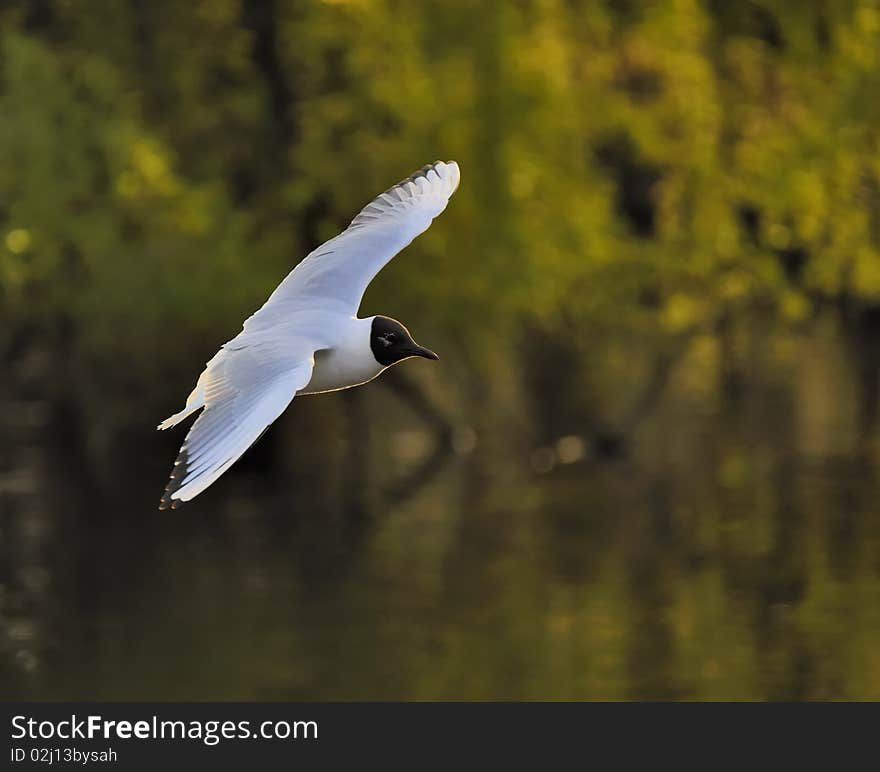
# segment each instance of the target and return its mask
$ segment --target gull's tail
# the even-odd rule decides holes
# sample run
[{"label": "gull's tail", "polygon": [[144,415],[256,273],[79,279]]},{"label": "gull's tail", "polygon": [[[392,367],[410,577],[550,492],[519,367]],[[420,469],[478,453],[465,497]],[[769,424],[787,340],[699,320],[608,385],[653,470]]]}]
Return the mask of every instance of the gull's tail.
[{"label": "gull's tail", "polygon": [[194,389],[188,397],[184,408],[163,421],[157,427],[158,430],[165,430],[176,425],[190,415],[205,406],[205,385],[209,371],[218,358],[223,352],[222,348],[206,365],[205,369],[200,376]]},{"label": "gull's tail", "polygon": [[175,425],[205,405],[202,396],[200,387],[197,387],[190,396],[184,409],[174,414],[160,423],[157,427],[158,430],[165,430]]}]

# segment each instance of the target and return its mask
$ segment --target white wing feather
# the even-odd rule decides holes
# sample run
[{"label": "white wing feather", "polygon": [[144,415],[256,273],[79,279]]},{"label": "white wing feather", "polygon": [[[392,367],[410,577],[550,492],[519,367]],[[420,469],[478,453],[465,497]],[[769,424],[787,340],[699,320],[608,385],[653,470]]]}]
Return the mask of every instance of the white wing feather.
[{"label": "white wing feather", "polygon": [[433,219],[443,212],[459,184],[460,174],[457,162],[438,162],[425,167],[378,196],[355,217],[345,231],[317,248],[299,263],[274,291],[263,307],[246,321],[244,329],[251,330],[270,324],[289,308],[298,308],[311,304],[321,304],[325,309],[330,301],[346,313],[355,315],[366,288],[378,272],[399,252],[429,227]]}]

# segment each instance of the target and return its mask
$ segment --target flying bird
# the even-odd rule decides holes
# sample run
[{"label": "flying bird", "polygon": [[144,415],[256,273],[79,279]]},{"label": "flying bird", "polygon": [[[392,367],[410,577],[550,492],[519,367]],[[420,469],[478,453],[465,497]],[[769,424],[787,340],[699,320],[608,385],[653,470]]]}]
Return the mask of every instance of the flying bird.
[{"label": "flying bird", "polygon": [[416,343],[402,323],[382,315],[358,319],[357,312],[366,288],[379,271],[442,213],[460,181],[459,166],[453,161],[427,165],[377,197],[361,210],[344,231],[314,250],[291,271],[260,308],[244,322],[242,331],[224,345],[207,363],[183,409],[162,422],[157,429],[166,430],[197,411],[202,411],[186,435],[160,503],[160,509],[173,508],[194,498],[217,480],[260,436],[279,417],[296,395],[329,392],[364,384],[395,363],[411,357],[438,360],[436,353]]}]

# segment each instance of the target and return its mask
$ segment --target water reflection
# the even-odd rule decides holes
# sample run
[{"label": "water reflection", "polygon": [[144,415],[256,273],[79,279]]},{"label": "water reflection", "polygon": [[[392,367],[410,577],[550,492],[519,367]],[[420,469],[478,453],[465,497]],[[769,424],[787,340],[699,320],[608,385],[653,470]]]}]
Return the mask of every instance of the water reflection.
[{"label": "water reflection", "polygon": [[[47,441],[47,408],[34,404],[4,410],[5,429],[0,454],[2,671],[8,696],[36,698],[162,699],[589,698],[880,698],[880,527],[876,462],[863,411],[874,412],[869,366],[842,353],[838,331],[818,327],[795,337],[773,336],[752,343],[736,388],[692,376],[708,357],[698,341],[668,374],[668,383],[654,404],[639,407],[638,423],[610,446],[585,421],[541,421],[533,442],[499,448],[466,426],[450,428],[424,404],[393,422],[376,420],[403,398],[401,384],[314,402],[284,421],[212,495],[181,511],[155,512],[168,452],[143,460],[156,438],[148,432],[125,440],[115,468],[94,470],[66,441]],[[340,441],[319,453],[290,436],[328,425]],[[576,417],[583,408],[558,406]]]}]

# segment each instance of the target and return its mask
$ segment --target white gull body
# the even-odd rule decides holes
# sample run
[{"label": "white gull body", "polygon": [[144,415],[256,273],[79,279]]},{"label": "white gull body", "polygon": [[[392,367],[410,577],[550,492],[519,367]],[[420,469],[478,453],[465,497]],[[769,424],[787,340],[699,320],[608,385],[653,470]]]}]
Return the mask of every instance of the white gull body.
[{"label": "white gull body", "polygon": [[385,369],[372,352],[370,337],[374,317],[359,319],[356,314],[365,290],[377,273],[439,215],[458,186],[460,175],[456,162],[435,162],[375,198],[354,219],[345,231],[314,250],[289,273],[261,308],[245,321],[241,333],[225,344],[207,364],[182,410],[161,423],[158,429],[167,429],[195,412],[202,410],[186,437],[159,508],[191,500],[218,479],[279,416],[296,395],[339,390],[367,382]]}]

